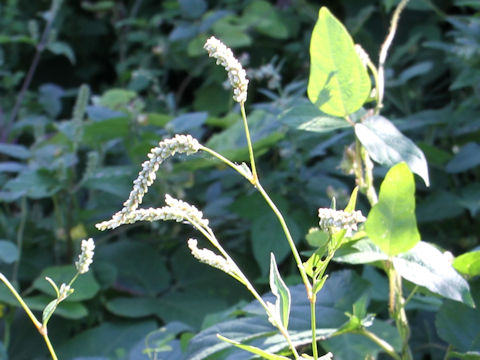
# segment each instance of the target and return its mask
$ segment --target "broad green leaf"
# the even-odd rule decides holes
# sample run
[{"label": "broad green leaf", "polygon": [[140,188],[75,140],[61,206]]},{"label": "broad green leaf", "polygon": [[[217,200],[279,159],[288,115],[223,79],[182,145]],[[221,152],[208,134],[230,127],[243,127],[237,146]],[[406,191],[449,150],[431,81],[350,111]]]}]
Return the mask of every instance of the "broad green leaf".
[{"label": "broad green leaf", "polygon": [[10,180],[4,185],[3,189],[11,193],[17,193],[28,196],[29,198],[38,199],[48,197],[56,193],[61,189],[61,185],[55,177],[54,173],[45,169],[40,169],[36,170],[26,169],[20,173],[14,178]]},{"label": "broad green leaf", "polygon": [[368,74],[355,49],[353,41],[345,27],[334,17],[326,7],[322,7],[319,12],[319,17],[313,31],[310,46],[311,67],[307,92],[310,101],[322,111],[327,114],[334,116],[344,117],[360,109],[370,94],[371,84]]},{"label": "broad green leaf", "polygon": [[462,302],[473,307],[473,301],[468,284],[464,278],[456,272],[449,260],[436,248],[432,245],[422,241],[417,244],[414,248],[407,252],[399,255],[393,258],[393,264],[397,272],[404,278],[413,283],[424,287],[434,293],[442,296],[446,298]]},{"label": "broad green leaf", "polygon": [[458,173],[466,171],[480,165],[480,158],[478,155],[480,152],[480,143],[471,142],[462,147],[458,153],[448,162],[445,168],[447,172],[452,173]]},{"label": "broad green leaf", "polygon": [[480,275],[480,250],[476,251],[473,251],[465,253],[455,258],[453,262],[453,266],[456,270],[465,275],[471,276],[475,276]]},{"label": "broad green leaf", "polygon": [[[427,222],[438,221],[454,218],[464,213],[464,209],[460,204],[461,202],[457,196],[445,191],[439,190],[434,193],[424,198],[418,205],[416,213],[417,213],[417,218],[419,223]],[[444,205],[448,204],[448,206]]]},{"label": "broad green leaf", "polygon": [[358,139],[367,150],[370,157],[378,163],[387,167],[391,167],[403,161],[407,163],[411,171],[421,176],[427,186],[429,186],[429,177],[427,161],[421,149],[416,146],[414,142],[400,132],[387,118],[377,115],[367,119],[362,123],[355,124],[355,133]]},{"label": "broad green leaf", "polygon": [[109,118],[101,121],[88,121],[84,123],[84,129],[82,141],[87,145],[97,148],[110,140],[128,136],[130,129],[129,119],[126,117]]},{"label": "broad green leaf", "polygon": [[[94,261],[104,261],[113,265],[117,268],[117,282],[122,284],[122,287],[127,291],[134,293],[148,295],[152,297],[165,290],[169,285],[170,277],[169,272],[165,264],[165,258],[159,254],[156,248],[141,242],[127,241],[111,243],[96,249]],[[142,274],[140,281],[138,274]]]},{"label": "broad green leaf", "polygon": [[0,239],[0,263],[4,262],[2,263],[10,264],[18,260],[18,249],[17,247],[12,241]]},{"label": "broad green leaf", "polygon": [[350,127],[349,123],[343,118],[329,116],[322,112],[310,102],[304,104],[296,105],[288,109],[279,115],[279,121],[291,127],[301,130],[323,133],[324,132],[331,132],[335,130]]},{"label": "broad green leaf", "polygon": [[388,259],[388,255],[386,254],[368,238],[364,238],[357,241],[353,241],[348,243],[344,245],[338,250],[337,250],[333,259],[338,262],[353,264],[364,264]]},{"label": "broad green leaf", "polygon": [[109,108],[113,110],[119,110],[128,105],[137,95],[135,92],[127,90],[121,89],[110,89],[103,94],[100,98],[98,104]]},{"label": "broad green leaf", "polygon": [[[284,233],[280,225],[276,216],[271,212],[267,212],[253,221],[251,228],[251,236],[253,255],[259,266],[263,275],[268,275],[269,267],[269,256],[272,251],[276,257],[280,262],[286,258],[291,251]],[[291,218],[286,215],[285,219],[295,240],[300,239],[300,233],[297,223]]]},{"label": "broad green leaf", "polygon": [[480,313],[477,309],[473,309],[461,303],[447,300],[444,303],[437,314],[435,322],[438,334],[441,338],[454,347],[454,350],[462,352],[473,351],[480,351]]},{"label": "broad green leaf", "polygon": [[269,277],[270,286],[272,293],[276,296],[275,307],[277,317],[276,321],[280,321],[286,329],[288,328],[289,316],[290,314],[291,298],[289,290],[282,278],[278,270],[274,255],[275,254],[271,253],[270,272],[270,279]]},{"label": "broad green leaf", "polygon": [[[277,353],[288,348],[288,345],[283,337],[268,321],[263,308],[255,301],[244,307],[245,315],[237,319],[224,321],[202,331],[191,340],[185,354],[185,359],[192,360],[200,360],[210,358],[213,354],[217,354],[229,348],[229,344],[219,341],[218,334],[238,342],[259,348],[269,353]],[[332,273],[322,290],[318,295],[316,307],[317,315],[317,336],[327,338],[343,325],[347,319],[345,312],[351,311],[354,303],[363,295],[369,286],[367,282],[351,271],[341,271]],[[306,296],[305,286],[301,284],[290,288],[292,303],[290,316],[289,329],[295,347],[309,345],[311,342],[310,303]],[[242,357],[243,350],[230,348],[229,353],[229,359],[235,359],[237,354]],[[265,301],[274,302],[276,297],[270,293],[262,297]],[[222,358],[226,358],[222,353]]]},{"label": "broad green leaf", "polygon": [[[356,334],[347,334],[349,333],[333,337],[322,342],[322,346],[325,350],[333,353],[335,357],[344,360],[356,360],[370,357],[376,359],[379,353],[383,352],[382,348],[364,336]],[[393,325],[381,320],[375,319],[372,326],[367,329],[372,332],[380,338],[391,344],[397,351],[401,351],[401,340],[397,330]]]},{"label": "broad green leaf", "polygon": [[452,358],[460,360],[476,360],[480,359],[480,351],[474,351],[463,353],[461,353],[453,351],[449,351],[449,358]]},{"label": "broad green leaf", "polygon": [[373,206],[368,216],[365,226],[366,232],[369,238],[384,252],[389,255],[396,255],[407,251],[415,246],[420,240],[420,235],[417,228],[415,213],[415,185],[413,175],[410,171],[405,163],[400,163],[391,168],[386,175],[384,180],[381,184],[378,203]]},{"label": "broad green leaf", "polygon": [[459,195],[458,203],[468,209],[472,217],[476,216],[476,215],[480,209],[480,184],[476,183],[472,183],[462,188]]},{"label": "broad green leaf", "polygon": [[100,325],[82,332],[55,348],[59,359],[72,359],[104,356],[110,359],[114,359],[118,358],[119,350],[128,351],[140,340],[144,338],[158,327],[154,320],[147,321],[133,323],[129,322],[120,322],[116,323],[110,322],[104,322]]},{"label": "broad green leaf", "polygon": [[179,0],[179,3],[182,14],[185,18],[190,19],[196,19],[200,17],[207,9],[207,4],[205,0]]},{"label": "broad green leaf", "polygon": [[247,24],[241,22],[238,17],[232,15],[228,15],[223,17],[216,21],[212,27],[214,34],[224,43],[229,47],[234,48],[251,45],[253,39],[248,35],[247,28]]},{"label": "broad green leaf", "polygon": [[[56,297],[56,292],[49,283],[45,280],[45,276],[51,278],[56,284],[69,283],[77,271],[75,267],[71,265],[66,265],[62,266],[55,266],[44,269],[37,279],[33,282],[33,287],[53,297]],[[86,300],[94,297],[98,292],[100,288],[91,271],[79,276],[72,286],[75,290],[63,303]]]},{"label": "broad green leaf", "polygon": [[106,308],[115,315],[130,318],[136,318],[150,316],[155,314],[158,307],[159,307],[159,303],[158,299],[154,298],[146,297],[118,297],[111,300],[106,303]]},{"label": "broad green leaf", "polygon": [[243,22],[255,28],[258,32],[276,39],[286,39],[288,36],[288,26],[284,22],[277,9],[269,2],[262,0],[256,0],[249,5],[244,11],[242,18]]},{"label": "broad green leaf", "polygon": [[166,322],[176,321],[180,321],[199,329],[206,315],[227,308],[227,304],[220,296],[216,295],[211,296],[207,292],[203,291],[191,290],[187,289],[183,291],[170,292],[158,299],[158,304],[156,314]]},{"label": "broad green leaf", "polygon": [[239,348],[250,352],[254,354],[262,356],[262,358],[269,360],[290,360],[289,358],[282,356],[269,353],[258,348],[253,346],[242,344],[238,342],[224,337],[220,335],[217,335],[219,339],[220,339],[233,345]]},{"label": "broad green leaf", "polygon": [[26,159],[30,157],[31,157],[31,153],[29,149],[22,145],[14,144],[0,143],[0,153],[16,159]]}]

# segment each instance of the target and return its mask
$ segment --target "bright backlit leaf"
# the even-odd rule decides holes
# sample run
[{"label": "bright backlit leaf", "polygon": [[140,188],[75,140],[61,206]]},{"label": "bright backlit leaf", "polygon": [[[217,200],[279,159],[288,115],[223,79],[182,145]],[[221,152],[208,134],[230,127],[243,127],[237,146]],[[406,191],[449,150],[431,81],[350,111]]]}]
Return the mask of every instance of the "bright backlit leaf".
[{"label": "bright backlit leaf", "polygon": [[381,185],[378,203],[374,205],[369,214],[365,226],[368,237],[384,252],[389,255],[396,255],[408,251],[420,241],[420,235],[417,228],[415,212],[415,185],[413,175],[406,164],[402,162],[390,169]]},{"label": "bright backlit leaf", "polygon": [[322,7],[319,12],[318,20],[314,28],[310,44],[310,50],[311,64],[309,81],[307,90],[310,101],[326,114],[343,117],[348,115],[360,109],[369,95],[371,87],[370,78],[355,49],[353,41],[343,24],[336,19],[326,7]]}]

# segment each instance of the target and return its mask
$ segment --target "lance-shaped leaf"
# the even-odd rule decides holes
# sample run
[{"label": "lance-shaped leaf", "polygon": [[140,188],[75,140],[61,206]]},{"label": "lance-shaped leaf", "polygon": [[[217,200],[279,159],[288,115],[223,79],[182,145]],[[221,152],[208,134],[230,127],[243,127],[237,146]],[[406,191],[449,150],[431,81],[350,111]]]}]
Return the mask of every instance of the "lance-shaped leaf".
[{"label": "lance-shaped leaf", "polygon": [[280,321],[287,330],[288,327],[289,318],[290,314],[291,298],[290,292],[288,288],[281,277],[276,264],[275,257],[273,253],[271,253],[270,276],[270,287],[272,291],[276,298],[275,306],[276,316],[276,321]]},{"label": "lance-shaped leaf", "polygon": [[330,115],[344,117],[360,109],[366,100],[370,92],[371,84],[367,71],[355,49],[353,41],[348,32],[339,20],[334,17],[326,7],[322,7],[319,12],[319,17],[313,31],[310,46],[311,67],[307,92],[310,101],[325,113]]},{"label": "lance-shaped leaf", "polygon": [[218,338],[235,346],[239,348],[250,352],[254,354],[262,356],[262,358],[269,360],[290,360],[289,358],[267,352],[257,347],[245,344],[242,344],[234,340],[229,339],[220,335],[217,335]]},{"label": "lance-shaped leaf", "polygon": [[420,235],[417,228],[415,212],[415,185],[413,175],[406,164],[402,162],[389,170],[380,188],[379,199],[378,203],[374,205],[369,214],[365,226],[366,232],[369,238],[384,252],[389,255],[396,255],[407,251],[414,247],[420,240]]},{"label": "lance-shaped leaf", "polygon": [[404,135],[387,119],[381,116],[374,116],[369,118],[362,123],[355,124],[355,133],[358,139],[367,150],[370,157],[379,164],[389,167],[401,162],[406,162],[411,171],[421,176],[427,186],[429,186],[429,178],[427,162],[422,150],[416,146],[414,142]]}]

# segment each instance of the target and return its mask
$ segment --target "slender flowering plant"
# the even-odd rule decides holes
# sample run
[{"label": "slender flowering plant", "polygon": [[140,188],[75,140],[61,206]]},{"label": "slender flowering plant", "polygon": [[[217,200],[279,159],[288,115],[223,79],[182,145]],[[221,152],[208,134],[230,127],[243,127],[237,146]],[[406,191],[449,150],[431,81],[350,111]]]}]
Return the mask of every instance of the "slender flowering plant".
[{"label": "slender flowering plant", "polygon": [[[300,355],[288,329],[290,302],[290,292],[281,277],[273,253],[271,257],[271,269],[270,282],[272,291],[277,298],[276,302],[272,303],[263,299],[236,263],[225,250],[209,225],[208,221],[196,207],[166,194],[164,207],[143,209],[139,208],[144,196],[155,179],[155,174],[164,160],[178,153],[190,155],[200,151],[206,152],[227,164],[248,180],[258,190],[277,217],[289,244],[303,280],[312,308],[315,309],[316,293],[322,288],[317,284],[324,283],[323,272],[311,272],[310,265],[303,263],[283,216],[262,186],[256,171],[255,160],[245,109],[245,102],[247,98],[248,81],[246,77],[246,72],[228,47],[215,37],[211,37],[206,42],[204,47],[210,56],[216,59],[217,64],[223,66],[227,72],[229,81],[233,89],[233,98],[240,106],[249,152],[250,164],[235,164],[220,154],[203,145],[189,135],[177,135],[170,139],[162,140],[148,155],[149,159],[142,164],[142,169],[133,183],[133,188],[122,209],[113,215],[111,219],[96,225],[99,230],[113,229],[123,224],[129,224],[139,221],[171,220],[190,224],[205,236],[218,252],[203,248],[198,248],[198,242],[195,238],[187,241],[193,256],[201,262],[223,271],[238,281],[248,289],[264,309],[271,324],[277,328],[284,338],[294,358],[300,360]],[[319,209],[320,227],[332,235],[346,229],[342,236],[350,236],[357,228],[357,224],[366,220],[359,211],[353,211],[356,191],[349,209],[344,211],[325,209]],[[319,358],[315,338],[315,320],[312,318],[313,354],[314,359],[331,359],[331,353]],[[242,344],[243,349],[256,353],[261,350]],[[234,345],[238,345],[232,340],[219,335],[221,339]],[[342,241],[337,241],[337,246],[331,251],[329,261]],[[326,269],[327,261],[322,270]]]},{"label": "slender flowering plant", "polygon": [[55,291],[56,295],[56,299],[52,300],[44,309],[42,315],[42,321],[39,321],[25,302],[22,297],[6,277],[0,272],[0,280],[4,283],[20,304],[44,339],[51,356],[53,360],[58,360],[56,353],[48,335],[47,326],[48,322],[55,311],[58,305],[74,292],[73,284],[79,275],[87,273],[93,260],[95,245],[93,239],[89,238],[88,240],[81,240],[81,251],[75,264],[76,272],[68,284],[62,283],[59,288],[53,279],[47,277],[45,278],[51,285]]}]

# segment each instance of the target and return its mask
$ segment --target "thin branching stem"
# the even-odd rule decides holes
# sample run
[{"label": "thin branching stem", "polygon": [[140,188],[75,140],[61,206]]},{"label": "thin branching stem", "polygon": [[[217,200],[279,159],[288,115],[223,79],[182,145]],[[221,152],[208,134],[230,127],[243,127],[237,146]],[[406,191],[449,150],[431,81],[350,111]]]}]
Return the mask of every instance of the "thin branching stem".
[{"label": "thin branching stem", "polygon": [[26,92],[30,86],[32,80],[38,66],[39,61],[42,54],[47,44],[48,39],[53,26],[53,23],[55,19],[62,2],[62,0],[52,0],[52,4],[49,13],[48,19],[41,37],[40,41],[36,47],[36,51],[26,77],[19,92],[13,109],[4,127],[3,139],[4,137],[5,139],[8,134],[9,129],[15,120],[17,116],[24,99]]},{"label": "thin branching stem", "polygon": [[388,51],[392,43],[397,29],[400,16],[401,13],[407,4],[409,0],[402,0],[396,8],[394,12],[391,20],[389,32],[381,48],[379,56],[378,73],[378,81],[377,85],[378,96],[377,107],[377,111],[382,108],[383,104],[384,90],[385,83],[384,74],[384,70],[385,62],[387,57]]},{"label": "thin branching stem", "polygon": [[251,179],[252,184],[256,186],[258,179],[256,168],[255,160],[254,156],[252,143],[249,130],[246,114],[245,109],[243,101],[240,105],[241,113],[245,131],[250,159],[252,174],[252,181]]},{"label": "thin branching stem", "polygon": [[402,360],[401,358],[396,352],[392,345],[380,338],[375,334],[362,327],[362,328],[359,329],[354,331],[356,333],[365,336],[381,347],[384,351],[394,359],[397,360]]}]

